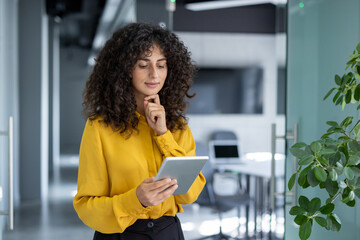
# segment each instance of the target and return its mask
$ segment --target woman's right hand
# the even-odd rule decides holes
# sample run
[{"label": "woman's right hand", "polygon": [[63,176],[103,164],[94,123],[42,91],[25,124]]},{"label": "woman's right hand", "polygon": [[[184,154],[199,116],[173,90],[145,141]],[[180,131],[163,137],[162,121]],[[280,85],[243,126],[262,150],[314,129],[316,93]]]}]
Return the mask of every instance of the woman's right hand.
[{"label": "woman's right hand", "polygon": [[154,182],[154,177],[151,177],[146,179],[138,186],[136,190],[136,194],[139,200],[144,207],[153,206],[155,206],[161,203],[171,196],[173,193],[178,187],[176,179],[165,178]]}]

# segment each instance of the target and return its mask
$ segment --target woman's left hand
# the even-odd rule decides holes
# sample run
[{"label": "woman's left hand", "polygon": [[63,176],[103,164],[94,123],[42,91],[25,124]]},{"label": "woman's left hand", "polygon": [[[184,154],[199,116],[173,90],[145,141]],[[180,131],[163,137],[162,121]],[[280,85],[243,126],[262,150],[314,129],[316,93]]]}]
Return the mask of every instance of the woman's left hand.
[{"label": "woman's left hand", "polygon": [[150,127],[155,131],[157,135],[161,135],[167,132],[166,120],[166,116],[165,109],[160,103],[160,100],[159,95],[155,94],[157,95],[151,95],[144,98],[144,102],[145,114],[147,121]]}]

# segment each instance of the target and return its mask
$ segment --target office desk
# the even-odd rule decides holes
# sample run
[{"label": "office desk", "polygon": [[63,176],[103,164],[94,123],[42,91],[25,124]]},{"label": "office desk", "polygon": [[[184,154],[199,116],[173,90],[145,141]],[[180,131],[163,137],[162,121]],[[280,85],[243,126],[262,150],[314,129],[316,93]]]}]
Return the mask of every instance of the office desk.
[{"label": "office desk", "polygon": [[[231,171],[243,174],[270,179],[271,177],[271,159],[267,160],[261,160],[261,161],[253,159],[249,159],[243,158],[240,164],[215,164],[215,168],[219,170],[220,171]],[[279,160],[275,160],[275,176],[278,177],[284,176],[285,166],[285,160],[283,159],[277,159]]]},{"label": "office desk", "polygon": [[[260,235],[261,239],[263,237],[264,233],[268,231],[263,229],[263,219],[264,215],[272,215],[270,204],[270,190],[271,168],[271,154],[260,155],[258,155],[263,157],[255,159],[256,155],[250,155],[253,158],[249,158],[249,155],[244,155],[240,164],[215,164],[215,168],[220,172],[232,172],[238,174],[239,176],[245,176],[246,188],[245,188],[253,199],[252,207],[254,211],[254,230],[255,236]],[[275,178],[279,181],[274,181],[276,182],[284,184],[285,168],[285,155],[277,155],[275,162]],[[269,227],[272,220],[267,220]],[[269,230],[269,235],[274,230],[270,228]],[[277,189],[281,192],[285,189]]]}]

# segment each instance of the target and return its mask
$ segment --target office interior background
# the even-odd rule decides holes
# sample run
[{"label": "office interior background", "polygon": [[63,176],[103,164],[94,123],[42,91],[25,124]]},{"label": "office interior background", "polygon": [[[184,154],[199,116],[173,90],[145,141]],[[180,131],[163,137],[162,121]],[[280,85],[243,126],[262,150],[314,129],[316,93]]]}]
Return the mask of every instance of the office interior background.
[{"label": "office interior background", "polygon": [[[214,180],[214,187],[220,195],[228,195],[241,188],[234,184],[234,174],[245,185],[250,197],[250,205],[240,207],[240,217],[235,207],[227,210],[220,222],[217,210],[199,203],[184,206],[186,212],[179,214],[186,239],[195,239],[218,233],[220,224],[223,232],[233,237],[253,239],[298,239],[298,229],[289,213],[293,198],[280,196],[275,199],[276,209],[271,209],[270,188],[272,148],[275,142],[276,192],[283,193],[287,190],[285,186],[293,171],[293,160],[287,149],[294,142],[280,137],[272,141],[273,136],[293,136],[297,127],[297,141],[310,142],[320,136],[326,129],[325,121],[339,120],[356,109],[348,108],[342,112],[328,101],[321,101],[325,94],[332,87],[334,75],[345,73],[345,63],[360,39],[360,0],[278,0],[250,1],[240,0],[218,1],[112,0],[55,1],[35,0],[0,0],[0,212],[4,214],[10,212],[10,202],[14,202],[14,230],[8,230],[10,216],[0,214],[0,239],[91,239],[93,231],[81,223],[72,207],[72,198],[76,192],[77,156],[85,121],[81,114],[82,90],[93,65],[93,60],[104,42],[118,28],[130,22],[149,22],[162,25],[174,31],[191,51],[193,60],[199,68],[192,91],[197,93],[196,99],[191,100],[187,116],[196,142],[204,146],[206,153],[211,154],[208,145],[215,131],[232,132],[237,136],[240,156],[265,173],[260,176],[246,169],[246,163],[239,167],[231,165],[218,167]],[[339,205],[337,213],[342,220],[342,228],[339,234],[315,227],[310,239],[356,239],[360,234],[360,210],[358,206],[351,208]],[[9,177],[9,147],[8,134],[13,133],[13,183]],[[297,188],[294,195],[318,196],[317,191],[310,189],[304,190]],[[9,129],[9,116],[13,116],[13,131]],[[9,198],[10,192],[8,185],[12,185],[14,199]],[[216,3],[212,8],[205,4]]]}]

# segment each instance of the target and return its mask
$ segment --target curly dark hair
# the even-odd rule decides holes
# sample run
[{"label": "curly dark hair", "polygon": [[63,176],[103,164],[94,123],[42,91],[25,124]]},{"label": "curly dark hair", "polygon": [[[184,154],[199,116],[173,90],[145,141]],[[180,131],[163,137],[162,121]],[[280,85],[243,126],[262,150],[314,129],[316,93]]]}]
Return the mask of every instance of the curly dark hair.
[{"label": "curly dark hair", "polygon": [[131,23],[115,32],[99,53],[93,70],[86,84],[83,96],[84,115],[91,120],[101,117],[103,122],[111,126],[114,130],[131,135],[133,130],[137,130],[139,120],[135,112],[137,107],[133,91],[132,80],[132,71],[139,57],[150,50],[154,44],[159,46],[167,60],[168,73],[163,87],[158,94],[161,102],[165,109],[166,115],[167,128],[172,131],[184,128],[186,122],[185,111],[187,104],[185,97],[191,98],[195,95],[189,95],[189,90],[192,84],[196,68],[190,57],[190,53],[184,45],[174,33],[155,25],[140,23]]}]

